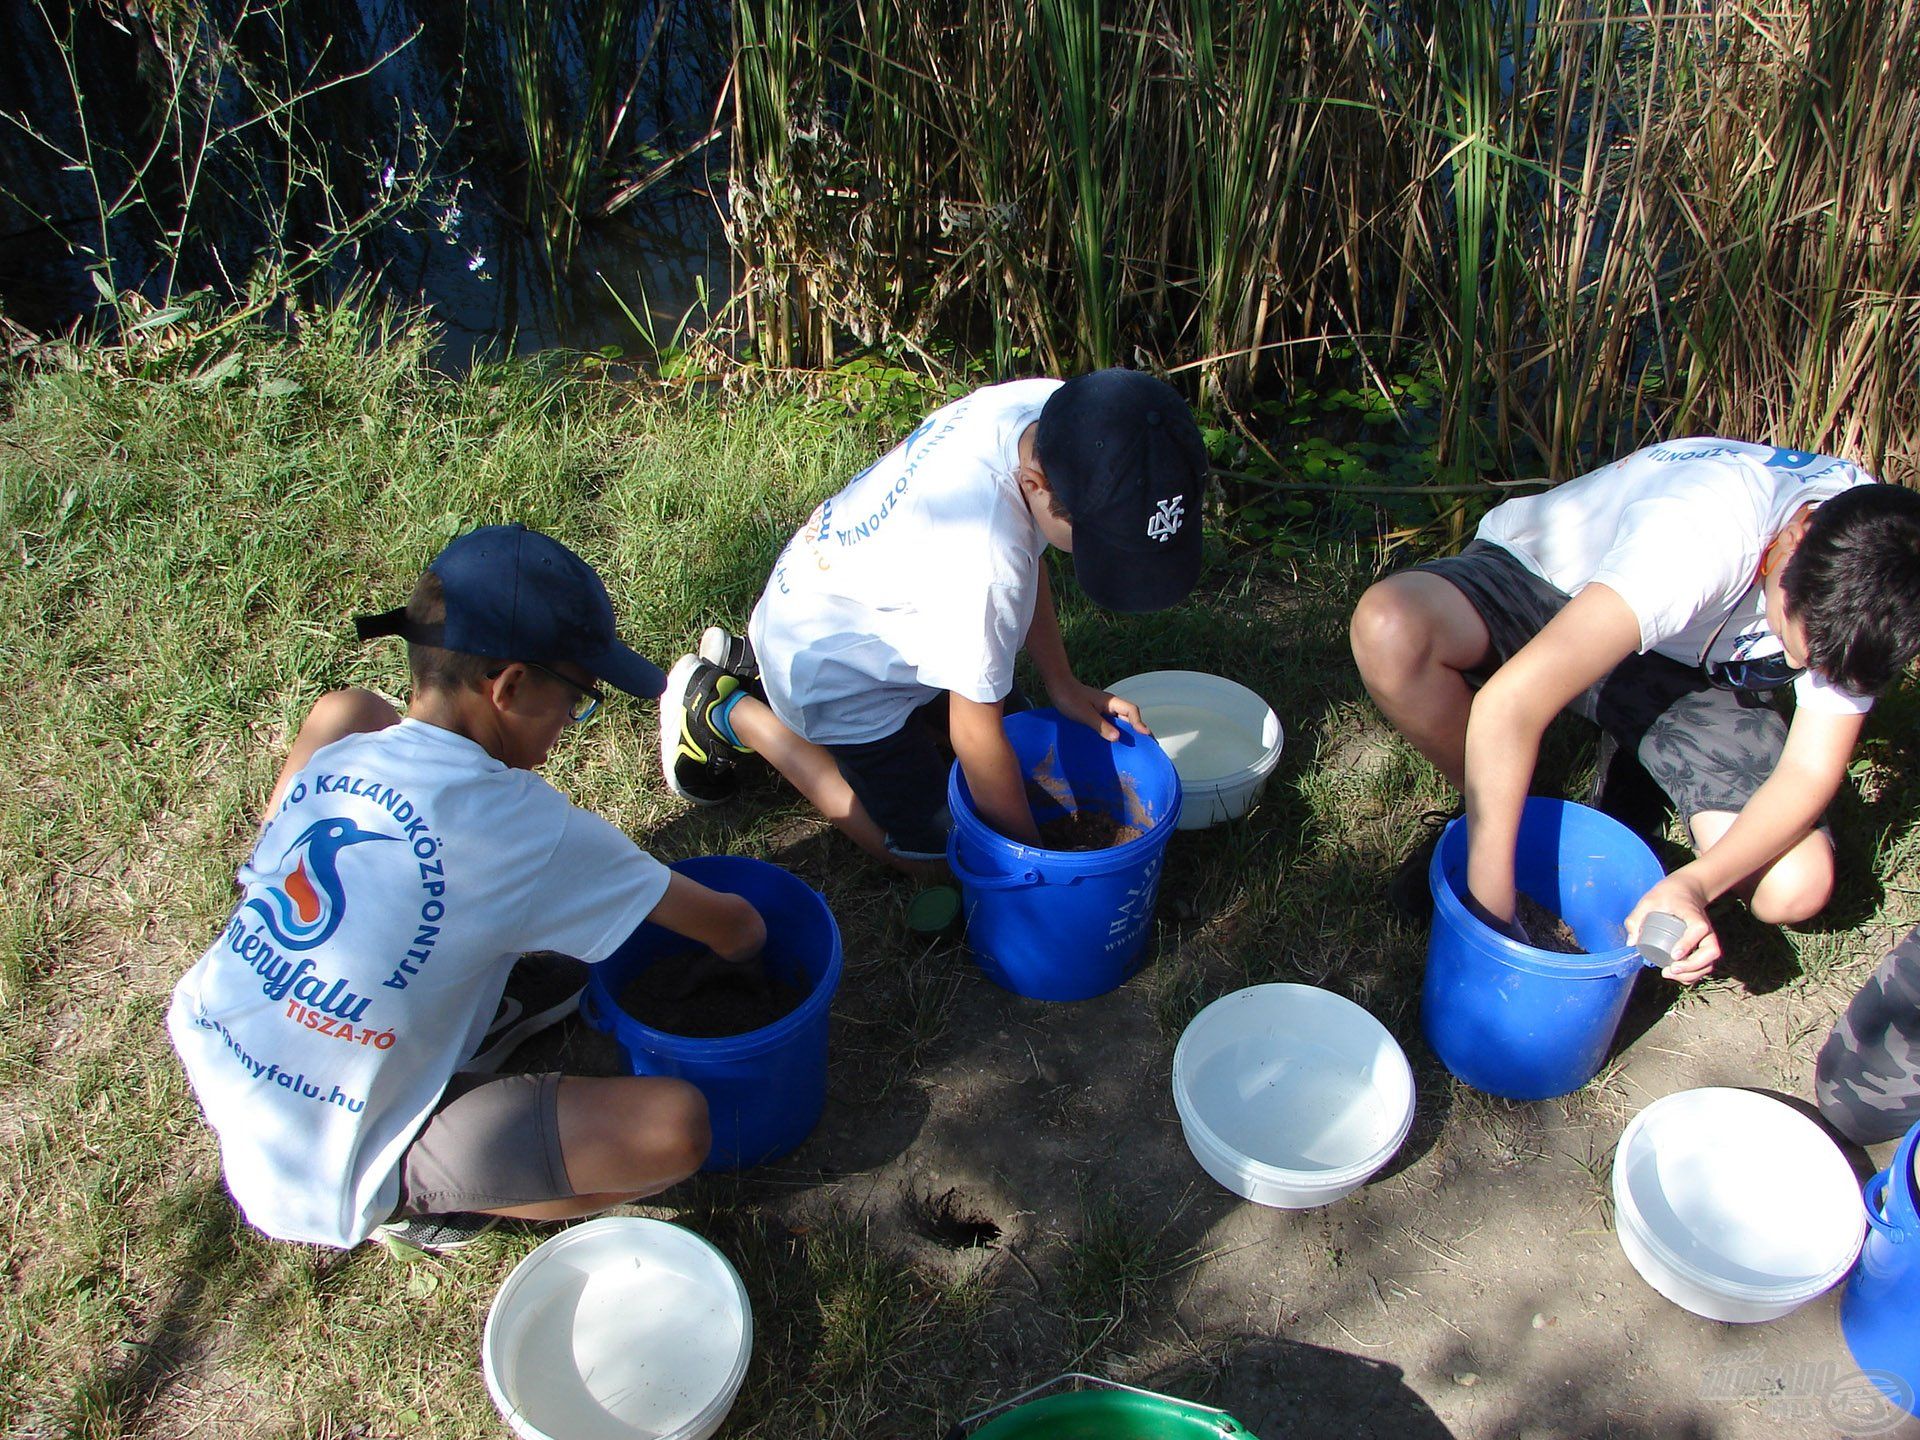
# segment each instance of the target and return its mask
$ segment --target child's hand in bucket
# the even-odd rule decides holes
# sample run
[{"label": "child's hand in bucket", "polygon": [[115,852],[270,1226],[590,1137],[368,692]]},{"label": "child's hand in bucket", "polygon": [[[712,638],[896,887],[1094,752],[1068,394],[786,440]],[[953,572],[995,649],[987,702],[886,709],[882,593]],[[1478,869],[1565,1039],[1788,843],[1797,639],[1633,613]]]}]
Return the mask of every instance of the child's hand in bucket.
[{"label": "child's hand in bucket", "polygon": [[740,989],[761,998],[770,992],[771,982],[762,957],[758,954],[744,959],[729,959],[707,949],[694,957],[671,986],[663,988],[664,998],[677,1001],[686,999],[697,993],[723,987]]}]

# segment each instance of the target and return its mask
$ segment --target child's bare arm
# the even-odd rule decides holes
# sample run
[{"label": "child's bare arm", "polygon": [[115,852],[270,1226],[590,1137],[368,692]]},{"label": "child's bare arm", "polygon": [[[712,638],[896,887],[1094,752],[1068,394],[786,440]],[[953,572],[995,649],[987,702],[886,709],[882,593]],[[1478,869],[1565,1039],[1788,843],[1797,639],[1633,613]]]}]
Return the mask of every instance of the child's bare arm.
[{"label": "child's bare arm", "polygon": [[1465,751],[1465,798],[1469,829],[1468,886],[1472,897],[1493,919],[1506,924],[1514,917],[1514,865],[1519,823],[1545,729],[1562,708],[1639,648],[1640,625],[1626,601],[1603,583],[1587,585],[1527,644],[1498,669],[1473,700],[1468,717]]},{"label": "child's bare arm", "polygon": [[1024,774],[1004,730],[1002,705],[997,702],[985,704],[950,693],[949,734],[974,804],[983,819],[1001,834],[1026,844],[1037,845],[1041,842],[1026,795]]},{"label": "child's bare arm", "polygon": [[1108,741],[1118,740],[1119,732],[1106,717],[1118,715],[1144,733],[1149,731],[1135,703],[1080,681],[1071,668],[1060,633],[1046,568],[1042,565],[1034,615],[1026,639],[1026,648],[1055,708],[1067,717],[1095,729]]},{"label": "child's bare arm", "polygon": [[1683,983],[1693,983],[1709,974],[1721,951],[1705,911],[1714,900],[1757,877],[1811,831],[1838,790],[1865,722],[1865,715],[1795,711],[1779,763],[1723,833],[1694,860],[1659,882],[1636,906],[1627,923],[1631,934],[1645,915],[1659,909],[1678,915],[1689,927],[1673,951],[1675,963],[1662,972]]},{"label": "child's bare arm", "polygon": [[767,940],[764,920],[749,902],[737,895],[716,891],[676,873],[669,880],[668,888],[648,916],[649,921],[697,942],[729,961],[746,961],[758,955]]}]

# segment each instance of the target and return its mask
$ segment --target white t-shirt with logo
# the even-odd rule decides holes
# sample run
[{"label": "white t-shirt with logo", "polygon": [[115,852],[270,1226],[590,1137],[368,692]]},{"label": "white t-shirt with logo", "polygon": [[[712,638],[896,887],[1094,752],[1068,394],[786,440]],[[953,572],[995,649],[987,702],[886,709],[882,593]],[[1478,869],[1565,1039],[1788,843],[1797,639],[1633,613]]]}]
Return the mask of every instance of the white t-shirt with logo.
[{"label": "white t-shirt with logo", "polygon": [[986,387],[931,414],[907,439],[816,509],[784,548],[751,620],[750,633],[770,706],[785,725],[816,744],[858,743],[882,739],[898,730],[912,711],[945,690],[985,704],[1005,699],[1034,612],[1045,545],[1015,478],[1020,437],[1062,381],[1041,378]]},{"label": "white t-shirt with logo", "polygon": [[666,889],[669,873],[609,822],[574,806],[539,776],[505,766],[467,738],[410,718],[391,728],[344,739],[315,752],[239,873],[242,898],[219,937],[175,987],[167,1025],[207,1120],[219,1138],[227,1184],[251,1224],[273,1237],[348,1248],[389,1217],[398,1199],[398,1163],[456,1069],[477,1050],[519,953],[549,949],[595,962],[610,955],[646,917]]},{"label": "white t-shirt with logo", "polygon": [[[1536,574],[1570,596],[1591,582],[1604,583],[1626,602],[1640,624],[1640,652],[1656,651],[1689,666],[1778,655],[1784,646],[1767,624],[1759,567],[1765,549],[1802,508],[1874,479],[1851,463],[1835,457],[1704,436],[1653,445],[1539,495],[1508,500],[1487,513],[1476,535],[1511,552]],[[1795,681],[1796,702],[1809,709],[1836,714],[1863,714],[1873,704],[1808,670]]]}]

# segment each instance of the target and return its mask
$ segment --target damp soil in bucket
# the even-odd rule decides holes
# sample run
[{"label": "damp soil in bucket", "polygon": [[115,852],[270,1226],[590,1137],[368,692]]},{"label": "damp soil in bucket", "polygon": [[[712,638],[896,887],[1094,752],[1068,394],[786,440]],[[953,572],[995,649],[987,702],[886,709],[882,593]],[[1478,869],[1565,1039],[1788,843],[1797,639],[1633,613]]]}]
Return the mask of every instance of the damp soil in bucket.
[{"label": "damp soil in bucket", "polygon": [[771,977],[759,964],[740,965],[719,961],[699,950],[663,957],[629,981],[618,998],[622,1009],[652,1029],[687,1038],[722,1038],[751,1032],[778,1021],[800,1005],[808,993]]},{"label": "damp soil in bucket", "polygon": [[1516,918],[1534,948],[1561,954],[1585,954],[1585,950],[1566,921],[1521,891],[1516,896]]},{"label": "damp soil in bucket", "polygon": [[[1146,831],[1144,827],[1125,823],[1108,812],[1090,806],[1069,809],[1037,824],[1043,847],[1055,851],[1085,852],[1114,847],[1140,838]],[[1029,785],[1028,798],[1037,813],[1053,807],[1055,797],[1037,786]]]}]

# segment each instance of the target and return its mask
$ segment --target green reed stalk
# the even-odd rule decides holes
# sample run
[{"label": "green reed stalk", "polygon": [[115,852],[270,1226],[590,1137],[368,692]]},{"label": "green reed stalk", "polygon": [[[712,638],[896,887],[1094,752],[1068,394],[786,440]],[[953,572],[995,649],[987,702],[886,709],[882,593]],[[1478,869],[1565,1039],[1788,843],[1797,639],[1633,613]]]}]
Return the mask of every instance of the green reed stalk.
[{"label": "green reed stalk", "polygon": [[1046,128],[1068,235],[1075,294],[1072,310],[1078,331],[1071,349],[1095,368],[1113,363],[1117,314],[1109,290],[1106,250],[1111,224],[1101,175],[1108,104],[1106,94],[1101,0],[1038,0],[1041,44],[1031,52],[1035,90],[1051,105],[1054,121]]}]

